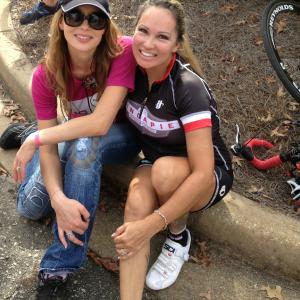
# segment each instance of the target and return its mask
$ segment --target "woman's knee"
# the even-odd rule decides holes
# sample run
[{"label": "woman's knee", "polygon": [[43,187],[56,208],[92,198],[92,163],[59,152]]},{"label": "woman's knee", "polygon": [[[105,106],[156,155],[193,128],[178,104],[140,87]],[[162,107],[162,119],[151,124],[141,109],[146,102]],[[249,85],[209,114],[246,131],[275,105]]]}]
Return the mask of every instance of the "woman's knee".
[{"label": "woman's knee", "polygon": [[153,186],[156,192],[159,196],[168,195],[174,192],[190,173],[190,169],[186,159],[177,157],[166,157],[168,156],[157,159],[153,165],[151,173],[151,178]]},{"label": "woman's knee", "polygon": [[41,189],[39,189],[35,187],[27,194],[23,191],[19,191],[19,193],[17,197],[17,212],[22,216],[29,219],[34,220],[38,220],[46,216],[51,210],[51,205],[50,203],[48,194]]},{"label": "woman's knee", "polygon": [[80,138],[71,142],[70,143],[67,149],[67,155],[66,160],[70,163],[75,167],[82,169],[87,169],[91,167],[95,162],[97,158],[97,156],[102,152],[98,150],[99,144],[100,139],[97,137],[92,138],[88,137],[86,138]]},{"label": "woman's knee", "polygon": [[147,187],[142,185],[138,180],[133,179],[130,184],[125,208],[125,221],[133,221],[140,220],[152,213],[155,207],[154,195],[151,191],[147,190]]}]

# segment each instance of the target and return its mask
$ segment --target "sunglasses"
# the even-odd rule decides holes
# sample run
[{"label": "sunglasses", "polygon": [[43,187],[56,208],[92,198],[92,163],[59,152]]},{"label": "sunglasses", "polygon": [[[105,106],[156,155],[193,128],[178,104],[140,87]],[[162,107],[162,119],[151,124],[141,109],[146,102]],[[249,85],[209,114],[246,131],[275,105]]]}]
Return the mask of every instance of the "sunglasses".
[{"label": "sunglasses", "polygon": [[83,20],[87,20],[89,25],[92,29],[99,30],[106,28],[107,24],[107,16],[100,12],[95,12],[88,15],[84,15],[81,11],[77,9],[74,9],[70,11],[65,13],[64,14],[64,20],[67,25],[73,27],[78,27],[85,21]]}]

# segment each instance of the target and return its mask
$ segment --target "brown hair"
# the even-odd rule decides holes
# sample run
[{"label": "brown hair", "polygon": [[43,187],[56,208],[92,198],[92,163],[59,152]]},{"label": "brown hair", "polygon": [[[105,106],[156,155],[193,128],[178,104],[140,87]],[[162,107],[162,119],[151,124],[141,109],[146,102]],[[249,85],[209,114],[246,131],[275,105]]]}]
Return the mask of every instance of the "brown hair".
[{"label": "brown hair", "polygon": [[177,52],[185,61],[190,64],[193,69],[197,74],[202,75],[202,71],[198,61],[192,50],[186,30],[185,13],[182,4],[176,0],[149,0],[140,6],[138,11],[137,24],[142,15],[148,8],[152,7],[156,7],[163,8],[169,10],[172,14],[176,22],[177,39],[180,44],[180,47]]},{"label": "brown hair", "polygon": [[[60,98],[61,103],[61,107],[66,115],[68,115],[70,111],[70,106],[69,104],[71,87],[73,82],[72,78],[70,57],[68,50],[67,42],[62,31],[59,26],[63,16],[62,10],[59,10],[54,16],[51,22],[47,53],[40,63],[45,65],[46,76],[51,86],[55,91],[56,95]],[[118,42],[119,31],[117,27],[109,18],[107,24],[103,37],[94,54],[93,63],[93,69],[97,85],[98,99],[99,99],[105,87],[106,80],[108,75],[112,59],[120,53],[122,49]]]}]

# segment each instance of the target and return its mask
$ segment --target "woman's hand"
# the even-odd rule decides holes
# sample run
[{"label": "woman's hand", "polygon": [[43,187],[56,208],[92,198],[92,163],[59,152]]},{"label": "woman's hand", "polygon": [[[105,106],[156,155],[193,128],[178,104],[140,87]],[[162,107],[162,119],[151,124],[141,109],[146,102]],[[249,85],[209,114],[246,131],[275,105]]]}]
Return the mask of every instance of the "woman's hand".
[{"label": "woman's hand", "polygon": [[13,164],[13,174],[12,174],[15,181],[20,182],[24,181],[25,175],[25,171],[27,163],[31,160],[36,150],[34,139],[34,137],[35,133],[31,133],[26,139],[18,151],[15,157]]},{"label": "woman's hand", "polygon": [[143,247],[145,243],[150,241],[150,240],[154,234],[146,220],[142,220],[131,222],[127,222],[120,226],[112,235],[112,237],[114,240],[116,250],[119,255],[119,260],[124,260],[130,257]]},{"label": "woman's hand", "polygon": [[64,247],[67,248],[67,242],[65,236],[72,242],[77,245],[83,246],[83,242],[78,239],[73,233],[73,232],[77,233],[81,235],[86,231],[89,225],[89,219],[90,215],[86,208],[82,204],[76,200],[70,199],[65,196],[62,191],[57,191],[52,198],[52,206],[55,210],[58,229],[59,238]]}]

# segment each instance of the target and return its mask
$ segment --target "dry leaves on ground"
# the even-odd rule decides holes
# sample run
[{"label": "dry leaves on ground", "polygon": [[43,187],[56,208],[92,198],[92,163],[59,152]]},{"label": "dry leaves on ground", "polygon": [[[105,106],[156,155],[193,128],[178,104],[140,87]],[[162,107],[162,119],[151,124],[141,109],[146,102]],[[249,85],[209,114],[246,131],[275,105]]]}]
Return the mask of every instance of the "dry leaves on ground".
[{"label": "dry leaves on ground", "polygon": [[212,300],[211,291],[210,289],[207,293],[199,293],[200,298],[204,298],[208,300]]},{"label": "dry leaves on ground", "polygon": [[234,155],[232,158],[232,162],[233,164],[237,164],[238,166],[242,167],[242,162],[245,160],[242,158]]},{"label": "dry leaves on ground", "polygon": [[0,165],[0,176],[9,176],[9,172],[3,167]]},{"label": "dry leaves on ground", "polygon": [[89,248],[87,255],[89,257],[94,261],[94,263],[105,268],[107,270],[114,273],[118,273],[119,271],[119,266],[118,261],[115,260],[111,257],[102,257],[97,254],[97,253],[90,249]]},{"label": "dry leaves on ground", "polygon": [[267,292],[267,297],[271,299],[285,300],[284,299],[284,297],[282,295],[282,288],[280,286],[276,286],[275,289],[271,288],[268,284],[268,286],[262,286],[261,289],[262,290]]},{"label": "dry leaves on ground", "polygon": [[11,121],[15,122],[19,122],[23,123],[26,122],[26,119],[23,113],[22,113],[20,105],[16,104],[13,100],[3,100],[2,99],[1,104],[3,104],[3,108],[1,112],[2,115],[11,119]]},{"label": "dry leaves on ground", "polygon": [[201,242],[197,241],[196,243],[198,246],[198,247],[194,256],[191,255],[190,258],[191,261],[200,265],[203,265],[208,266],[211,264],[211,260],[208,247],[207,246],[205,241]]}]

